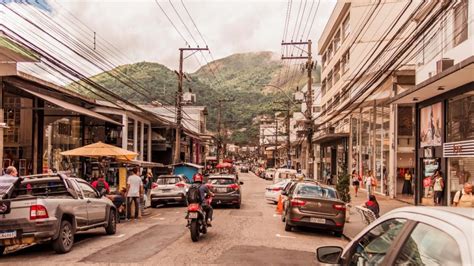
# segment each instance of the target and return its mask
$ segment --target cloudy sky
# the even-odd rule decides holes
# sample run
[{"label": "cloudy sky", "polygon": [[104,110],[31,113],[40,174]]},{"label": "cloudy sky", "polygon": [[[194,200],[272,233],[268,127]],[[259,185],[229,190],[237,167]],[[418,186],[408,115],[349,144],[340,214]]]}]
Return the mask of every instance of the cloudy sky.
[{"label": "cloudy sky", "polygon": [[[164,64],[172,68],[177,68],[178,60],[178,48],[187,45],[171,24],[158,5],[154,0],[117,1],[103,0],[61,1],[52,0],[51,4],[53,8],[53,15],[60,15],[69,12],[78,18],[90,28],[96,31],[98,35],[109,41],[127,56],[131,61],[156,61]],[[285,23],[288,1],[272,0],[253,1],[249,0],[214,0],[210,1],[196,0],[183,0],[184,3],[210,48],[215,59],[227,56],[234,53],[266,50],[279,51]],[[317,39],[333,8],[334,1],[323,0],[320,5],[310,38]],[[181,22],[169,1],[160,0],[159,3],[191,46],[196,44]],[[183,6],[181,0],[173,0],[172,3],[191,32],[198,45],[205,46]],[[301,0],[301,16],[305,2],[306,6],[300,33],[304,26],[311,6],[313,3],[313,15],[319,1]],[[289,33],[292,33],[300,4],[299,0],[292,2],[292,10]],[[185,64],[188,71],[192,70],[197,67],[197,60],[192,56]],[[305,37],[311,22],[311,17],[306,30]],[[199,59],[203,64],[204,60],[200,54]]]},{"label": "cloudy sky", "polygon": [[[117,48],[120,52],[120,63],[130,63],[142,61],[152,61],[161,63],[173,69],[177,69],[179,56],[178,48],[187,46],[185,40],[192,46],[198,45],[202,47],[205,45],[184,8],[185,5],[210,48],[214,59],[221,58],[236,53],[255,51],[272,51],[279,52],[287,13],[288,1],[284,0],[182,0],[173,0],[171,5],[169,1],[159,0],[158,4],[153,0],[114,1],[110,0],[42,0],[51,6],[51,16],[60,23],[69,27],[81,40],[93,46],[93,31],[97,33],[97,45],[106,49]],[[318,7],[316,18],[309,37],[316,42],[335,4],[335,0],[291,0],[291,10],[287,40],[291,40],[291,35],[299,29],[299,36],[307,37],[316,7]],[[192,72],[207,61],[211,61],[211,57],[206,54],[206,59],[201,55],[185,60],[185,71]],[[189,34],[172,6],[174,6],[196,41]],[[178,33],[165,15],[168,15],[178,29]],[[300,18],[295,28],[294,26],[300,10]],[[302,29],[307,25],[304,34]],[[307,18],[311,11],[311,17]],[[166,14],[161,10],[160,5]]]}]

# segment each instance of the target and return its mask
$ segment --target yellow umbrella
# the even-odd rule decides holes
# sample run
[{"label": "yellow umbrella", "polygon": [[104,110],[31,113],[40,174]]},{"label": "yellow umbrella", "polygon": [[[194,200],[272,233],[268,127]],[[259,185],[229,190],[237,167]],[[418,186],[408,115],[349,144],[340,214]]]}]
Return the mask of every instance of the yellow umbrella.
[{"label": "yellow umbrella", "polygon": [[135,159],[138,154],[134,152],[111,145],[100,142],[96,143],[77,148],[72,150],[61,152],[61,155],[68,156],[96,157],[115,157],[116,159],[129,161]]}]

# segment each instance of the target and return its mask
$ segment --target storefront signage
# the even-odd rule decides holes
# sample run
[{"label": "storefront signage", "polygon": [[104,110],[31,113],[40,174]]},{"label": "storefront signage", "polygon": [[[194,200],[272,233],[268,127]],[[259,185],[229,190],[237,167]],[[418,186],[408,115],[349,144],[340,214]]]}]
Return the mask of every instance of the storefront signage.
[{"label": "storefront signage", "polygon": [[474,157],[474,140],[468,140],[466,141],[452,142],[448,143],[444,143],[443,149],[443,153],[444,157]]},{"label": "storefront signage", "polygon": [[420,147],[435,146],[441,146],[442,140],[443,125],[442,120],[442,104],[441,102],[422,108],[420,111]]}]

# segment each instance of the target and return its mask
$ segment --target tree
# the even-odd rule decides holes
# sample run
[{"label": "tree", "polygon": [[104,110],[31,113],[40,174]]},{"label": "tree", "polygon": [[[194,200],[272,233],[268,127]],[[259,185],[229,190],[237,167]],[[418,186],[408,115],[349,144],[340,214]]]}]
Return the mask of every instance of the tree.
[{"label": "tree", "polygon": [[342,201],[348,203],[351,201],[350,190],[350,175],[346,173],[343,173],[339,175],[337,184],[336,185],[336,190],[337,190]]}]

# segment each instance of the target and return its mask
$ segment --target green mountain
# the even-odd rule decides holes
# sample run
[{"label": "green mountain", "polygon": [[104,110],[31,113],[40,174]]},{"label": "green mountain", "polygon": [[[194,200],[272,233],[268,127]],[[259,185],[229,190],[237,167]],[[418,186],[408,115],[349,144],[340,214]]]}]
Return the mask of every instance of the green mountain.
[{"label": "green mountain", "polygon": [[[273,52],[239,53],[211,62],[199,69],[194,73],[186,74],[187,78],[183,85],[184,91],[191,89],[198,99],[196,105],[204,105],[208,107],[208,130],[216,131],[218,104],[219,100],[225,99],[230,101],[222,103],[222,119],[224,128],[230,132],[230,142],[241,144],[256,144],[258,140],[258,125],[254,118],[260,115],[272,113],[275,106],[272,102],[286,99],[284,93],[289,94],[298,86],[303,86],[306,82],[306,75],[299,65],[291,68],[287,65],[283,65],[281,60]],[[177,87],[177,76],[175,72],[158,63],[142,62],[133,64],[123,65],[110,71],[98,74],[91,79],[116,94],[130,101],[138,103],[146,103],[157,100],[165,104],[174,104]],[[70,85],[70,88],[81,93],[94,98],[99,98],[100,93],[82,81]],[[319,82],[319,71],[315,71],[314,81]],[[265,86],[265,84],[273,84],[281,89],[277,89],[273,86]]]}]

